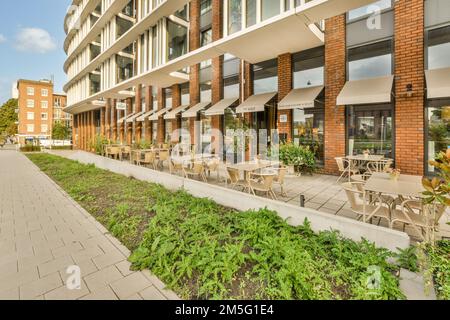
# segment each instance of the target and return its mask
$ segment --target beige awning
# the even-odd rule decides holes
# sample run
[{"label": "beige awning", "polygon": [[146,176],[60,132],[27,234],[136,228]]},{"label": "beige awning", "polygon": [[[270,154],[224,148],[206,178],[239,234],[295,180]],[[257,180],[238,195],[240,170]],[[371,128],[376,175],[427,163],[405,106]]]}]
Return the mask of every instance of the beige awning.
[{"label": "beige awning", "polygon": [[427,99],[444,98],[450,98],[450,68],[444,68],[442,69],[429,70],[425,71],[427,86]]},{"label": "beige awning", "polygon": [[391,101],[394,76],[384,76],[386,77],[381,77],[350,81],[347,82],[337,98],[337,105],[343,106],[344,105],[358,105],[363,104],[386,103],[392,102]]},{"label": "beige awning", "polygon": [[122,123],[129,119],[129,118],[134,116],[135,114],[136,113],[132,113],[130,114],[125,116],[121,118],[116,122],[118,123]]},{"label": "beige awning", "polygon": [[160,110],[149,117],[149,120],[152,121],[157,121],[159,118],[160,117],[166,113],[170,111],[170,108],[166,108],[161,110]]},{"label": "beige awning", "polygon": [[131,123],[135,121],[136,119],[137,118],[142,115],[144,114],[144,112],[141,112],[137,113],[127,118],[126,122],[129,123]]},{"label": "beige awning", "polygon": [[240,99],[238,98],[226,98],[228,99],[223,99],[213,106],[207,110],[206,109],[205,115],[208,116],[223,115],[226,109],[233,105],[234,104]]},{"label": "beige awning", "polygon": [[298,108],[302,109],[307,108],[314,108],[315,104],[315,101],[320,94],[323,90],[325,86],[313,86],[315,87],[301,88],[292,90],[286,97],[279,102],[278,107],[279,110],[286,110]]},{"label": "beige awning", "polygon": [[137,118],[136,121],[141,122],[145,121],[148,117],[155,113],[155,110],[151,110],[151,111],[146,112],[142,115]]},{"label": "beige awning", "polygon": [[175,119],[179,113],[181,113],[186,110],[189,106],[190,105],[184,105],[180,106],[167,113],[164,117],[164,119],[168,120]]},{"label": "beige awning", "polygon": [[264,111],[264,106],[268,103],[276,96],[277,92],[271,92],[273,93],[269,93],[254,95],[250,97],[240,105],[236,108],[236,113],[244,113],[259,112]]},{"label": "beige awning", "polygon": [[183,113],[182,116],[184,118],[189,118],[196,117],[198,113],[208,107],[211,103],[212,102],[202,102],[197,104]]}]

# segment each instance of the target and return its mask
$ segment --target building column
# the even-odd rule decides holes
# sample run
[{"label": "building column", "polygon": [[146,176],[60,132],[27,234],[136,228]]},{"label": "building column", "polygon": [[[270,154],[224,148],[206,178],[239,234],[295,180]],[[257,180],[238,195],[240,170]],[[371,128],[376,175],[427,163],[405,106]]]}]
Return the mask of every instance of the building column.
[{"label": "building column", "polygon": [[345,115],[345,106],[336,106],[337,97],[346,83],[346,47],[345,43],[346,31],[346,19],[345,15],[340,15],[326,20],[325,35],[325,85],[326,89],[325,104],[325,163],[324,172],[331,174],[336,174],[338,169],[335,158],[345,156],[346,150]]},{"label": "building column", "polygon": [[82,140],[83,150],[86,151],[87,151],[87,113],[85,112],[82,113],[83,123],[83,142]]},{"label": "building column", "polygon": [[[161,144],[166,142],[165,141],[165,123],[164,116],[160,116],[158,119],[157,136],[157,143]],[[165,102],[166,104],[165,97],[165,90],[162,88],[158,88],[158,110],[161,110],[165,108]]]},{"label": "building column", "polygon": [[[241,88],[240,93],[240,99],[241,103],[250,97],[254,93],[253,78],[252,66],[250,63],[241,61],[240,68],[240,84]],[[247,123],[253,123],[253,113],[245,113],[244,118]],[[250,148],[251,146],[249,145],[245,152],[245,160],[247,161],[251,160],[250,155],[252,154]],[[242,79],[244,79],[244,83],[242,83]],[[241,91],[243,86],[243,92]]]},{"label": "building column", "polygon": [[117,100],[115,99],[113,100],[112,101],[111,111],[112,113],[112,125],[111,123],[112,130],[111,137],[114,142],[116,142],[118,141],[118,137],[117,130],[118,132],[117,123],[117,111],[116,106]]},{"label": "building column", "polygon": [[[190,50],[192,51],[200,48],[200,0],[192,0],[189,7],[190,9],[190,38],[189,36]],[[190,67],[190,80],[189,84],[190,88],[190,103],[192,107],[200,102],[200,66],[201,65],[197,64]],[[196,118],[189,118],[189,128],[191,139],[191,144],[198,147],[199,143],[195,128],[196,122]]]},{"label": "building column", "polygon": [[[283,99],[289,94],[293,87],[293,76],[292,53],[288,53],[278,56],[278,103]],[[292,118],[293,110],[279,110],[278,113],[278,121],[277,119],[279,133],[286,135],[287,141],[292,141]],[[281,122],[281,118],[286,118],[286,122]]]},{"label": "building column", "polygon": [[73,115],[72,118],[73,119],[72,124],[72,141],[73,147],[74,149],[78,149],[78,136],[79,120],[78,115]]},{"label": "building column", "polygon": [[[136,113],[138,113],[142,112],[142,86],[143,85],[139,84],[136,89],[136,94],[135,101],[136,105],[135,109]],[[142,130],[142,122],[138,121],[134,121],[135,129],[135,135],[134,139],[138,144],[141,140]]]},{"label": "building column", "polygon": [[[132,123],[125,122],[126,142],[127,145],[131,145],[133,141],[132,133]],[[127,116],[131,115],[133,111],[132,98],[128,98],[126,99],[127,109]]]},{"label": "building column", "polygon": [[[177,130],[182,128],[181,127],[181,120],[180,115],[177,115],[176,119],[172,119],[172,129],[171,142],[174,143],[178,143],[179,141],[180,134]],[[180,106],[181,106],[181,88],[179,84],[174,84],[172,87],[172,109],[174,109]],[[175,136],[175,132],[178,132],[176,135]]]},{"label": "building column", "polygon": [[106,99],[105,114],[105,136],[107,140],[110,140],[111,138],[111,99]]},{"label": "building column", "polygon": [[[395,4],[395,88],[396,95],[395,116],[395,154],[396,168],[407,174],[424,175],[424,95],[425,91],[424,74],[424,0],[397,0]],[[412,85],[413,96],[406,95],[407,87]]]},{"label": "building column", "polygon": [[105,118],[106,120],[105,113],[105,109],[107,108],[101,108],[100,111],[100,135],[103,137],[107,136],[106,135],[106,127]]},{"label": "building column", "polygon": [[[152,86],[146,86],[145,89],[146,112],[148,112],[153,109],[153,103]],[[145,139],[149,144],[152,140],[152,124],[148,117],[144,120],[145,134]]]}]

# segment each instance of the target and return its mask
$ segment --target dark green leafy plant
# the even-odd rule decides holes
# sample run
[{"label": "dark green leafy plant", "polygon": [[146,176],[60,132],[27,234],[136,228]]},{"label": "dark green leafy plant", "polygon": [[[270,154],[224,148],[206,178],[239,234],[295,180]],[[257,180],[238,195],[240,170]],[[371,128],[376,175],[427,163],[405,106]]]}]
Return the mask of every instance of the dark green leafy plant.
[{"label": "dark green leafy plant", "polygon": [[285,143],[280,145],[279,154],[280,160],[284,165],[289,166],[294,166],[297,171],[304,173],[313,173],[316,169],[316,162],[314,152],[310,150],[308,146],[297,145],[293,143]]},{"label": "dark green leafy plant", "polygon": [[396,256],[399,266],[405,269],[409,270],[413,272],[418,272],[419,270],[419,263],[417,255],[417,249],[414,245],[404,249],[397,248],[398,252]]}]

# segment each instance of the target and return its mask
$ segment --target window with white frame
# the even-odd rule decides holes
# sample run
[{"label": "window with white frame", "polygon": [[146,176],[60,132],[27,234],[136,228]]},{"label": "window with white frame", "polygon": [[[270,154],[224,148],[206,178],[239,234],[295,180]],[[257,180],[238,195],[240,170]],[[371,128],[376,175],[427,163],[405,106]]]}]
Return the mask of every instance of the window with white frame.
[{"label": "window with white frame", "polygon": [[48,125],[46,124],[42,124],[41,127],[41,133],[47,133],[48,131]]},{"label": "window with white frame", "polygon": [[41,96],[44,97],[48,97],[48,89],[41,89]]},{"label": "window with white frame", "polygon": [[30,96],[34,96],[34,88],[32,87],[27,87],[27,95]]},{"label": "window with white frame", "polygon": [[41,120],[48,120],[48,113],[41,113]]},{"label": "window with white frame", "polygon": [[27,124],[26,126],[28,134],[29,133],[35,132],[34,131],[34,124]]},{"label": "window with white frame", "polygon": [[27,112],[27,120],[34,120],[34,112]]},{"label": "window with white frame", "polygon": [[41,101],[41,108],[45,108],[44,109],[48,108],[48,101]]},{"label": "window with white frame", "polygon": [[27,107],[32,108],[34,108],[35,104],[34,106],[34,100],[32,99],[28,99],[27,102]]}]

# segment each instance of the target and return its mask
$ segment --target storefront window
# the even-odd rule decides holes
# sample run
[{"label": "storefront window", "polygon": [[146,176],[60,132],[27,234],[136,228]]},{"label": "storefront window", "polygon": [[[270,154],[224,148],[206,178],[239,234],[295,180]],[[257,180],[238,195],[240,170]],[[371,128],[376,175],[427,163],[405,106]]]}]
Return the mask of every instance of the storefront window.
[{"label": "storefront window", "polygon": [[313,109],[308,109],[304,110],[298,109],[293,109],[293,138],[296,145],[309,146],[310,150],[314,151],[318,165],[324,164],[324,108],[315,108]]},{"label": "storefront window", "polygon": [[392,63],[392,41],[390,40],[380,42],[364,46],[353,48],[348,50],[348,73],[350,81],[384,76],[391,75],[393,70]]},{"label": "storefront window", "polygon": [[[426,146],[427,150],[426,159],[426,164],[430,160],[434,159],[436,154],[442,151],[446,151],[450,146],[450,101],[446,101],[449,103],[441,106],[436,106],[442,103],[432,101],[431,105],[436,105],[426,109],[426,135],[427,141]],[[435,173],[435,167],[428,165],[427,168],[428,173]]]},{"label": "storefront window", "polygon": [[167,22],[167,34],[168,40],[167,38],[168,50],[168,59],[169,61],[179,57],[187,53],[187,28],[176,23],[175,23],[168,19]]},{"label": "storefront window", "polygon": [[429,70],[450,67],[450,26],[445,27],[428,31],[428,52],[427,61]]},{"label": "storefront window", "polygon": [[347,133],[348,137],[347,146],[348,154],[356,155],[361,154],[366,150],[369,150],[370,154],[382,155],[393,160],[393,116],[392,108],[389,104],[385,106],[351,106],[347,107]]},{"label": "storefront window", "polygon": [[273,59],[264,62],[258,63],[253,65],[254,94],[259,94],[273,92],[278,92],[278,64],[277,59]]},{"label": "storefront window", "polygon": [[228,34],[230,35],[241,30],[242,28],[242,0],[228,0]]}]

